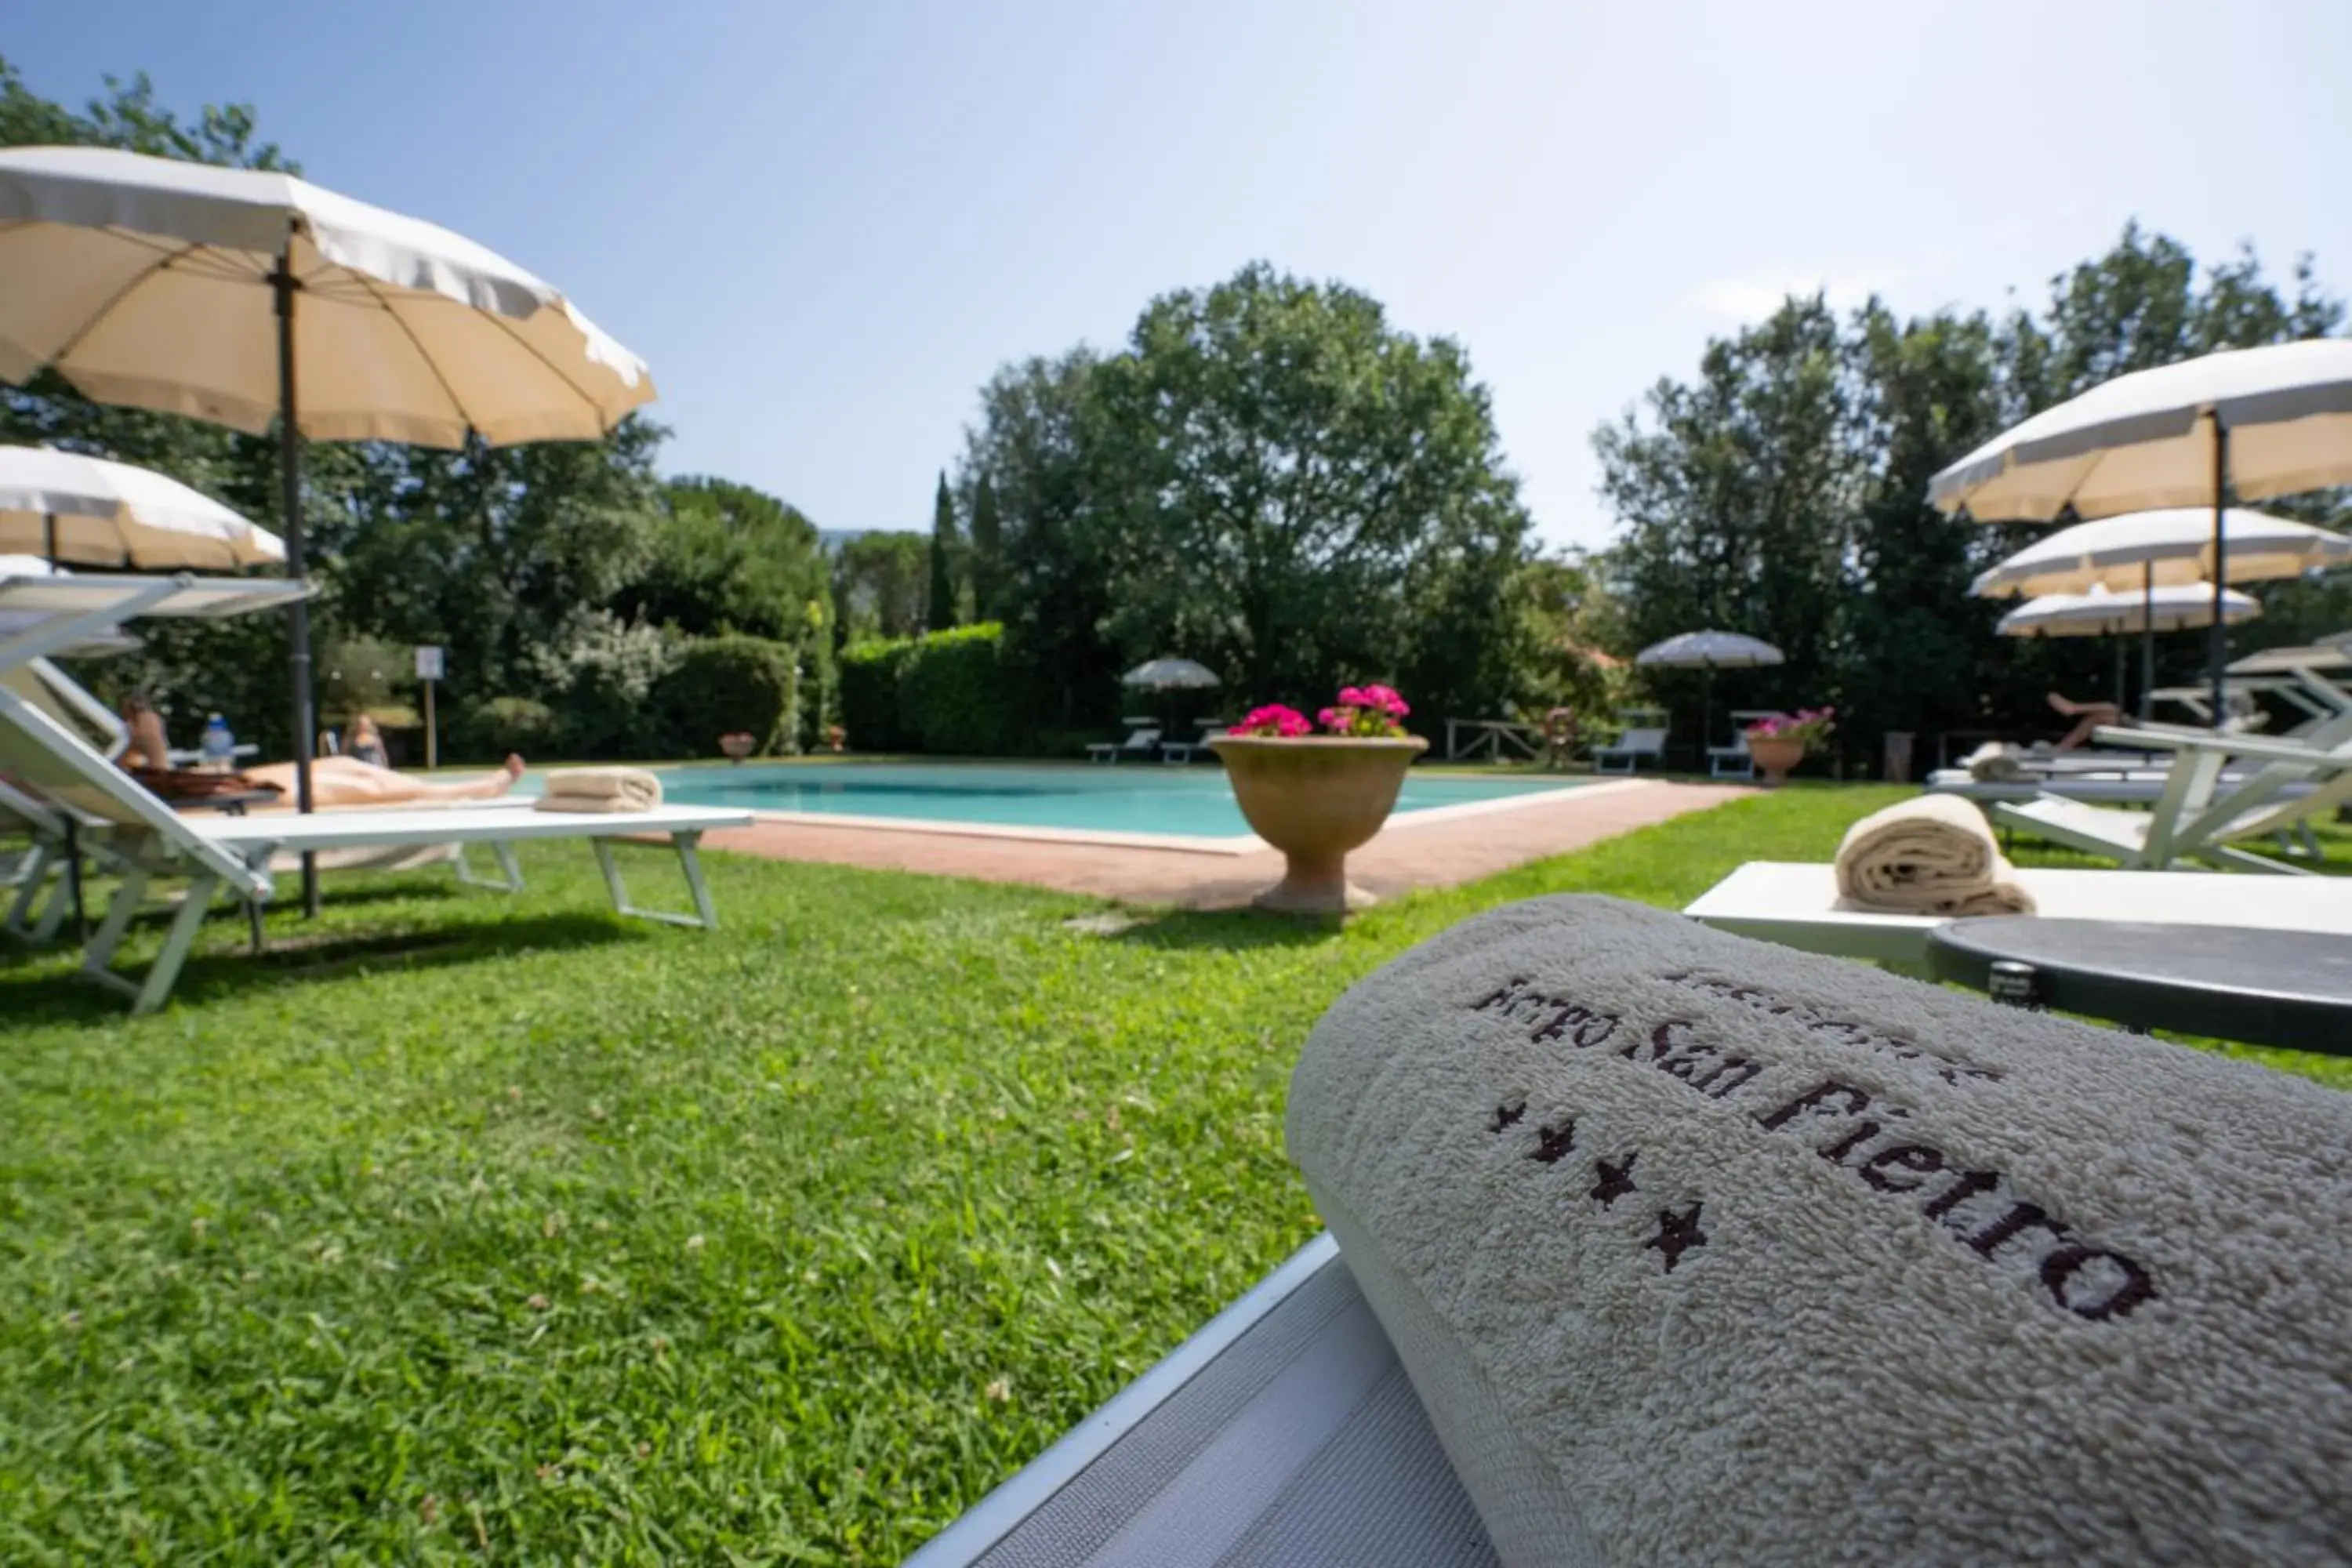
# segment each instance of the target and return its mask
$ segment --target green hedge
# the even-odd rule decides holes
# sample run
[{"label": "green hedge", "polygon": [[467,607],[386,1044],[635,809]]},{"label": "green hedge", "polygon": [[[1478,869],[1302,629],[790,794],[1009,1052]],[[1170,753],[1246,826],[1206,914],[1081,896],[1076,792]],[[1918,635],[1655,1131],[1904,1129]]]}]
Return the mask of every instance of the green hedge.
[{"label": "green hedge", "polygon": [[849,748],[867,752],[893,752],[911,749],[911,742],[900,732],[898,687],[901,670],[915,647],[912,639],[866,640],[845,647],[839,661],[836,678],[840,717]]},{"label": "green hedge", "polygon": [[1000,657],[1002,628],[997,623],[985,623],[929,634],[914,641],[899,672],[896,704],[905,741],[924,752],[982,756],[1004,752],[1011,735]]},{"label": "green hedge", "polygon": [[1001,660],[1002,626],[984,623],[904,639],[865,641],[845,648],[840,658],[837,680],[840,713],[850,747],[866,752],[908,752],[965,755],[1003,754],[1019,736],[1007,705],[1006,680]]},{"label": "green hedge", "polygon": [[720,754],[719,738],[725,733],[748,732],[755,738],[755,754],[798,749],[798,670],[793,648],[786,643],[739,634],[695,640],[686,646],[676,667],[658,679],[651,699],[666,744],[659,749],[677,755],[712,756]]},{"label": "green hedge", "polygon": [[548,756],[554,751],[559,724],[548,705],[530,698],[499,696],[467,704],[447,721],[441,742],[445,760],[491,761],[517,752],[527,759]]}]

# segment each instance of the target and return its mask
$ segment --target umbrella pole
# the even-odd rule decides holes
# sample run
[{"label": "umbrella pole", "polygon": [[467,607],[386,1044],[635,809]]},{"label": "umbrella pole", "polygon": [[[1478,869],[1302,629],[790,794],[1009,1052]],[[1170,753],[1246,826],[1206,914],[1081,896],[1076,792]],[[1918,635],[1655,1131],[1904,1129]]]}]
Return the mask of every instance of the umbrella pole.
[{"label": "umbrella pole", "polygon": [[[276,299],[279,382],[281,514],[288,574],[290,580],[302,581],[306,573],[300,495],[302,453],[298,421],[295,357],[295,298],[299,284],[290,268],[290,242],[271,276]],[[289,666],[298,812],[308,814],[313,810],[312,766],[315,728],[312,721],[311,662],[307,598],[296,598],[290,606]],[[304,916],[315,919],[320,910],[316,854],[306,852],[301,858]]]},{"label": "umbrella pole", "polygon": [[2114,704],[2119,713],[2126,710],[2126,646],[2119,637],[2114,643]]},{"label": "umbrella pole", "polygon": [[2141,642],[2141,694],[2139,715],[2143,721],[2152,721],[2154,673],[2153,579],[2153,561],[2144,562],[2143,627]]},{"label": "umbrella pole", "polygon": [[2229,453],[2229,433],[2217,408],[2211,416],[2215,436],[2213,476],[2214,504],[2212,546],[2213,568],[2212,593],[2212,624],[2210,630],[2209,666],[2213,728],[2222,728],[2227,717],[2225,700],[2227,653],[2227,629],[2224,617],[2227,570],[2224,521],[2227,496]]},{"label": "umbrella pole", "polygon": [[44,513],[44,532],[45,551],[47,563],[53,573],[58,565],[57,530],[57,519],[54,512]]},{"label": "umbrella pole", "polygon": [[1700,730],[1701,746],[1698,765],[1705,768],[1709,761],[1706,752],[1711,742],[1712,694],[1713,666],[1710,661],[1704,668],[1702,710]]}]

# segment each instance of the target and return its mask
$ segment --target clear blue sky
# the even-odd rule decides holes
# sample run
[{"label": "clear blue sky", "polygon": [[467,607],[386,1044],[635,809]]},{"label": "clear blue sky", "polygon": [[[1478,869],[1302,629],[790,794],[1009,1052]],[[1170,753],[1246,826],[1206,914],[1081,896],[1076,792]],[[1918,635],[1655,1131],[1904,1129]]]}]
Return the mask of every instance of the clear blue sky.
[{"label": "clear blue sky", "polygon": [[1151,294],[1220,279],[1253,258],[1370,290],[1406,331],[1460,338],[1494,395],[1504,441],[1546,539],[1594,545],[1607,537],[1588,436],[1662,374],[1688,374],[1706,338],[1816,285],[1848,301],[1875,288],[1906,310],[2041,297],[2049,273],[2104,247],[2134,215],[2213,258],[2251,239],[2277,272],[2308,250],[2335,290],[2352,293],[2352,3],[1822,4],[1120,3],[960,5],[410,0],[400,5],[78,0],[16,8],[0,45],[38,90],[79,103],[106,73],[148,70],[174,106],[242,100],[322,184],[458,228],[550,279],[655,367],[670,470],[713,472],[782,494],[829,528],[927,527],[934,473],[958,452],[977,385],[1004,360],[1119,340]]}]

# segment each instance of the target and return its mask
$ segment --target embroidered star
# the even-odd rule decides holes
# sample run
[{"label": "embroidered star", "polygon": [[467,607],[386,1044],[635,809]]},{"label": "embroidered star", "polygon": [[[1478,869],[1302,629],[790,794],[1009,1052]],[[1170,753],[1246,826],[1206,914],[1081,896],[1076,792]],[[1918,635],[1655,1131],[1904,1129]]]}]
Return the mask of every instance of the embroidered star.
[{"label": "embroidered star", "polygon": [[1572,1118],[1557,1128],[1541,1127],[1538,1129],[1538,1145],[1529,1157],[1546,1164],[1557,1163],[1567,1155],[1574,1147],[1574,1121]]},{"label": "embroidered star", "polygon": [[1698,1227],[1698,1219],[1703,1205],[1695,1201],[1679,1212],[1664,1209],[1659,1210],[1659,1233],[1643,1245],[1659,1249],[1664,1257],[1665,1271],[1672,1272],[1682,1253],[1689,1247],[1705,1245],[1708,1238]]},{"label": "embroidered star", "polygon": [[1612,1205],[1616,1198],[1637,1190],[1629,1174],[1638,1157],[1638,1151],[1626,1156],[1622,1162],[1613,1164],[1604,1159],[1596,1162],[1596,1183],[1589,1195],[1605,1207]]},{"label": "embroidered star", "polygon": [[1526,1100],[1521,1100],[1515,1105],[1496,1108],[1489,1131],[1499,1133],[1522,1120],[1526,1110]]}]

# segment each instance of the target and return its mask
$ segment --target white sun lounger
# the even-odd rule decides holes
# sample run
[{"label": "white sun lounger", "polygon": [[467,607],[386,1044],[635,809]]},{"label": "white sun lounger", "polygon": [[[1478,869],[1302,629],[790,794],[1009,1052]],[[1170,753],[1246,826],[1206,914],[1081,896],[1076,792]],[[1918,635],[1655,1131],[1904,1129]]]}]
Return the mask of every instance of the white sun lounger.
[{"label": "white sun lounger", "polygon": [[[2015,874],[2045,918],[2218,926],[2352,935],[2352,879],[2316,878],[2290,879],[2208,872],[2021,868]],[[1726,931],[1811,952],[1901,965],[1924,964],[1927,955],[1927,933],[1947,919],[1842,907],[1830,864],[1757,861],[1740,867],[1683,910],[1685,915]]]},{"label": "white sun lounger", "polygon": [[[499,857],[509,889],[520,886],[510,845],[525,839],[584,838],[591,840],[617,912],[680,924],[715,928],[716,915],[695,850],[703,831],[750,824],[750,812],[671,805],[637,813],[541,813],[507,805],[450,809],[351,811],[204,819],[181,816],[51,715],[0,684],[0,766],[17,788],[75,826],[100,830],[123,878],[84,951],[83,974],[131,997],[134,1013],[151,1011],[167,996],[215,894],[224,889],[252,909],[271,896],[269,860],[279,852],[481,844]],[[695,908],[692,916],[638,909],[630,902],[609,847],[613,838],[666,836],[677,851]],[[154,879],[186,876],[190,884],[158,956],[142,982],[130,981],[112,968],[114,954]]]},{"label": "white sun lounger", "polygon": [[1162,731],[1155,725],[1135,728],[1123,742],[1090,742],[1087,748],[1090,761],[1101,763],[1115,763],[1122,756],[1150,758],[1160,742]]},{"label": "white sun lounger", "polygon": [[[2315,742],[2158,727],[2096,731],[2103,741],[2129,734],[2138,742],[2179,752],[2157,800],[2145,815],[2108,809],[2048,795],[2022,804],[1993,804],[1987,813],[1996,824],[2139,869],[2162,869],[2191,860],[2285,874],[2307,874],[2305,868],[2249,852],[2231,841],[2299,829],[2315,815],[2352,800],[2352,714],[2332,720],[2315,733]],[[2234,763],[2253,772],[2225,777],[2224,769]]]},{"label": "white sun lounger", "polygon": [[1643,758],[1663,763],[1668,731],[1662,727],[1639,727],[1625,730],[1618,741],[1610,745],[1593,747],[1591,753],[1596,771],[1605,773],[1634,773]]},{"label": "white sun lounger", "polygon": [[1222,1563],[1269,1568],[1493,1568],[1498,1560],[1389,1342],[1328,1235],[1317,1238],[1028,1466],[987,1496],[909,1559],[908,1568],[1211,1567]]}]

